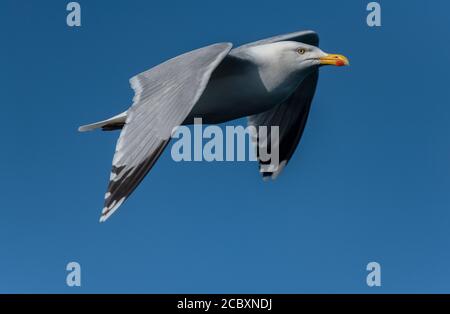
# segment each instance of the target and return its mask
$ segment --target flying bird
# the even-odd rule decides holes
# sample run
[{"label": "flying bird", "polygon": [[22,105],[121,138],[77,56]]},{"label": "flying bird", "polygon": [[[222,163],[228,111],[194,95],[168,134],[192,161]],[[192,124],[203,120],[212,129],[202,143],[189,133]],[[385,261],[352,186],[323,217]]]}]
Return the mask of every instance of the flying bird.
[{"label": "flying bird", "polygon": [[[121,130],[116,146],[109,183],[100,220],[102,222],[109,218],[123,203],[136,188],[156,162],[170,140],[172,131],[175,127],[194,123],[194,118],[202,118],[203,123],[216,124],[243,117],[248,117],[248,124],[256,127],[263,126],[279,126],[279,138],[278,143],[280,166],[271,172],[262,172],[265,178],[275,178],[288,162],[293,154],[303,133],[318,80],[319,67],[325,65],[344,66],[349,65],[348,59],[342,55],[325,53],[318,48],[319,40],[317,33],[310,31],[301,31],[273,37],[243,45],[233,49],[231,43],[218,43],[182,54],[131,78],[130,83],[135,93],[131,107],[126,111],[109,119],[80,127],[78,131],[87,131],[99,128],[106,131]],[[259,158],[260,168],[265,163]]]}]

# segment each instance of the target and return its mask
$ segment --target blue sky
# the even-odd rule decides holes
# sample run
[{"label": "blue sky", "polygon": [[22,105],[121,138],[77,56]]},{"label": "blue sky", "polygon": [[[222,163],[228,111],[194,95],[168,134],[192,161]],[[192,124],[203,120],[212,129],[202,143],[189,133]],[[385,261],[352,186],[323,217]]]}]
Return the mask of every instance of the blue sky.
[{"label": "blue sky", "polygon": [[[82,28],[69,28],[66,24],[66,1],[0,1],[1,48],[0,53],[0,95],[2,123],[0,241],[0,292],[77,293],[105,292],[180,293],[281,293],[330,292],[335,293],[450,292],[450,95],[448,85],[450,51],[448,14],[450,5],[447,1],[382,1],[382,28],[369,28],[366,24],[366,1],[230,1],[79,1],[82,8]],[[174,163],[168,149],[132,197],[104,224],[98,223],[116,139],[119,133],[77,133],[77,126],[118,114],[130,105],[133,94],[127,80],[132,76],[178,54],[215,42],[230,41],[237,45],[269,36],[310,28],[319,32],[323,50],[348,55],[351,68],[322,68],[316,96],[302,142],[284,173],[274,182],[262,182],[255,163],[197,162]],[[82,287],[66,287],[66,263],[77,260],[82,266]],[[373,260],[382,266],[382,287],[370,288],[366,285],[366,265]]]}]

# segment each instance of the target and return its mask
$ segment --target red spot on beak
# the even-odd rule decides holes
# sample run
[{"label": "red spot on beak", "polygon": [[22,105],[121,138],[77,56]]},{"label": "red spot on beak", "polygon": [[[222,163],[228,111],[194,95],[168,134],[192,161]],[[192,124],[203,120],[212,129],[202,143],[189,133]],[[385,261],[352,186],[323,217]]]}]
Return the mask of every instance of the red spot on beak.
[{"label": "red spot on beak", "polygon": [[343,66],[346,64],[341,60],[337,60],[336,62],[336,66]]}]

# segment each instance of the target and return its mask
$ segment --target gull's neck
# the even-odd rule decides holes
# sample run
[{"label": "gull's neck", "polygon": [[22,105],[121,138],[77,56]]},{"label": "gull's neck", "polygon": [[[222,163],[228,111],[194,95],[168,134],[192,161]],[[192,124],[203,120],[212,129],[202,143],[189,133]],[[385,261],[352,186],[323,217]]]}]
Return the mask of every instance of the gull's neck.
[{"label": "gull's neck", "polygon": [[246,51],[246,59],[253,63],[257,68],[261,81],[268,92],[271,93],[291,94],[304,78],[307,75],[297,69],[292,67],[292,64],[288,63],[281,57],[275,43],[275,44],[271,44],[249,47]]}]

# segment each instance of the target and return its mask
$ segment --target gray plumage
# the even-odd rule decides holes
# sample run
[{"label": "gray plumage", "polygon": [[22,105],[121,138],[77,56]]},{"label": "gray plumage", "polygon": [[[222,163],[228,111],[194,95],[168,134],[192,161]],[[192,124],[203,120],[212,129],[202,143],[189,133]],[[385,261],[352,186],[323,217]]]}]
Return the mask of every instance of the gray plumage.
[{"label": "gray plumage", "polygon": [[108,190],[105,196],[105,203],[100,221],[105,221],[126,199],[142,180],[160,156],[169,141],[173,128],[183,124],[191,124],[196,117],[201,117],[204,123],[219,123],[242,117],[249,116],[249,125],[260,126],[279,126],[280,137],[277,144],[280,154],[281,166],[272,172],[265,172],[262,176],[276,178],[292,156],[303,132],[318,79],[318,69],[321,64],[333,64],[337,55],[328,55],[318,48],[318,35],[312,31],[304,31],[274,37],[248,44],[232,49],[232,43],[215,44],[189,52],[169,60],[130,79],[131,86],[135,93],[132,106],[125,112],[106,120],[80,127],[80,132],[100,128],[107,130],[122,129],[116,147]]}]

